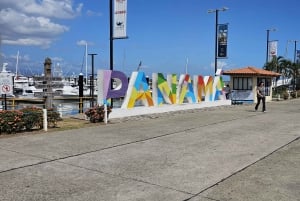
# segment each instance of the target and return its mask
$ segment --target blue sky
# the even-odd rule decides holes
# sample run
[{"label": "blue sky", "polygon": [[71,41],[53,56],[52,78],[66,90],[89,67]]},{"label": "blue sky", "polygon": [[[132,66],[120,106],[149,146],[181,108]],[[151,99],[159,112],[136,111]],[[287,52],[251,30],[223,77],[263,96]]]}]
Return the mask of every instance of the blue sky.
[{"label": "blue sky", "polygon": [[[227,59],[219,59],[219,66],[226,70],[248,66],[262,67],[266,59],[266,47],[267,29],[276,28],[276,32],[270,32],[270,40],[278,40],[278,54],[293,60],[294,43],[288,43],[287,40],[300,40],[299,12],[300,4],[299,0],[196,0],[128,0],[127,31],[128,39],[114,40],[114,69],[122,71],[128,74],[137,69],[138,64],[142,61],[142,70],[149,76],[152,72],[171,73],[181,74],[185,72],[185,68],[188,60],[188,73],[192,75],[214,75],[215,17],[215,13],[208,14],[209,9],[228,7],[227,11],[219,13],[219,23],[229,23]],[[88,43],[88,53],[96,53],[95,60],[95,72],[99,69],[109,69],[109,0],[21,0],[0,0],[0,35],[2,40],[0,48],[1,52],[0,63],[8,62],[10,70],[15,71],[17,53],[19,50],[19,71],[26,74],[43,72],[43,62],[46,57],[51,57],[54,66],[59,63],[65,76],[77,75],[81,72],[85,74],[84,53],[86,47],[81,44]],[[88,73],[91,73],[91,60],[88,56]]]}]

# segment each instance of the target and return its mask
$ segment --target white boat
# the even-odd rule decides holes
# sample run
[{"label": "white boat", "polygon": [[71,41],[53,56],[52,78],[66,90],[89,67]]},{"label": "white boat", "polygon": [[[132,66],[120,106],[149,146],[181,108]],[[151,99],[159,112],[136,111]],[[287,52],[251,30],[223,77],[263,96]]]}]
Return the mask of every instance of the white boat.
[{"label": "white boat", "polygon": [[[43,93],[43,89],[44,83],[43,85],[44,76],[32,77],[27,77],[19,74],[17,70],[16,71],[17,74],[11,72],[7,70],[7,63],[3,63],[1,74],[5,74],[5,76],[9,76],[9,79],[11,79],[13,84],[13,90],[12,96],[15,96],[19,98],[41,98],[41,94]],[[52,91],[55,96],[59,96],[64,98],[71,97],[79,97],[79,87],[75,86],[75,79],[65,79],[61,77],[54,77],[52,82],[53,86]],[[84,86],[83,95],[86,96],[91,96],[89,86]],[[97,92],[97,88],[95,85],[95,90],[94,95],[96,96]],[[18,68],[18,60],[17,62],[16,69]]]},{"label": "white boat", "polygon": [[68,97],[75,97],[79,95],[78,89],[77,91],[76,88],[69,85],[65,85],[61,88],[54,88],[53,90],[54,94],[58,94],[55,96]]}]

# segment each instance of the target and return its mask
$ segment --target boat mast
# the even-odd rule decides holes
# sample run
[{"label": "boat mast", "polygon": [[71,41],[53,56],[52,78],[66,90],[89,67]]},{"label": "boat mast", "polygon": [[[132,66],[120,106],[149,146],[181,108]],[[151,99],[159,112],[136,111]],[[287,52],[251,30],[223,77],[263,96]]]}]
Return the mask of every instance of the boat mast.
[{"label": "boat mast", "polygon": [[16,67],[15,77],[19,76],[18,75],[18,64],[19,54],[19,50],[17,53]]},{"label": "boat mast", "polygon": [[188,74],[188,58],[186,58],[186,63],[185,70],[185,74]]},{"label": "boat mast", "polygon": [[87,83],[88,78],[87,67],[87,43],[86,41],[85,48],[85,60],[86,74],[86,85]]}]

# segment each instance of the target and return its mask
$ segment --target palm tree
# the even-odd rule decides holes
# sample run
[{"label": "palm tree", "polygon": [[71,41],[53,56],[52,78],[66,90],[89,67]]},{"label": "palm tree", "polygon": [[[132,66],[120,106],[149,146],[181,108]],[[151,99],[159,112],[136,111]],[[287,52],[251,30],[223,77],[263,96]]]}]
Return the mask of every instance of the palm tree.
[{"label": "palm tree", "polygon": [[[267,70],[272,71],[277,73],[281,73],[281,69],[280,66],[282,65],[280,65],[284,59],[284,57],[282,56],[273,56],[271,61],[265,64],[264,69]],[[277,81],[279,78],[280,77],[276,77],[275,80],[275,88],[277,88]]]},{"label": "palm tree", "polygon": [[296,62],[298,63],[292,63],[288,68],[290,72],[291,76],[292,75],[294,87],[294,90],[296,90],[296,80],[300,75],[300,63]]},{"label": "palm tree", "polygon": [[280,69],[279,67],[282,60],[284,60],[284,57],[282,56],[273,56],[271,61],[265,64],[264,69],[267,70],[272,71],[278,73],[280,73],[279,69]]},{"label": "palm tree", "polygon": [[289,69],[292,64],[292,62],[290,60],[286,59],[282,59],[281,61],[280,59],[279,68],[279,73],[281,73],[283,78],[283,84],[285,84],[284,82],[285,78],[287,78],[291,77],[290,71]]}]

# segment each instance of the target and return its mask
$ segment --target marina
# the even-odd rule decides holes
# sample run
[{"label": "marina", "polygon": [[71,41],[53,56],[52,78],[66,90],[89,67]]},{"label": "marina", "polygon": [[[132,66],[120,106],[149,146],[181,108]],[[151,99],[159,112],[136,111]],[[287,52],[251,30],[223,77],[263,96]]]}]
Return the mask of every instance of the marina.
[{"label": "marina", "polygon": [[[72,115],[80,113],[85,111],[86,109],[91,107],[92,103],[92,99],[89,97],[85,97],[81,98],[77,97],[70,97],[66,98],[60,97],[58,97],[53,99],[53,108],[55,109],[63,115]],[[43,98],[27,98],[9,97],[5,100],[4,96],[0,98],[1,104],[1,109],[12,110],[16,110],[27,107],[34,107],[45,108],[45,99]],[[96,100],[94,100],[94,103],[96,103]],[[81,107],[82,104],[82,109]]]},{"label": "marina", "polygon": [[[47,108],[47,96],[53,100],[52,107],[50,107],[58,110],[63,115],[70,115],[84,112],[88,108],[96,104],[97,90],[95,89],[92,97],[90,89],[91,81],[87,80],[85,85],[82,88],[82,93],[80,97],[80,91],[78,83],[78,78],[66,78],[62,76],[62,72],[58,73],[52,73],[57,76],[53,76],[51,72],[48,77],[44,75],[38,76],[25,76],[19,74],[17,68],[18,63],[17,61],[16,69],[16,73],[9,71],[7,63],[3,63],[2,69],[0,73],[1,89],[1,110],[15,110],[29,106],[33,106],[43,108]],[[96,86],[96,80],[92,83]],[[46,73],[46,66],[45,68],[45,75]]]}]

